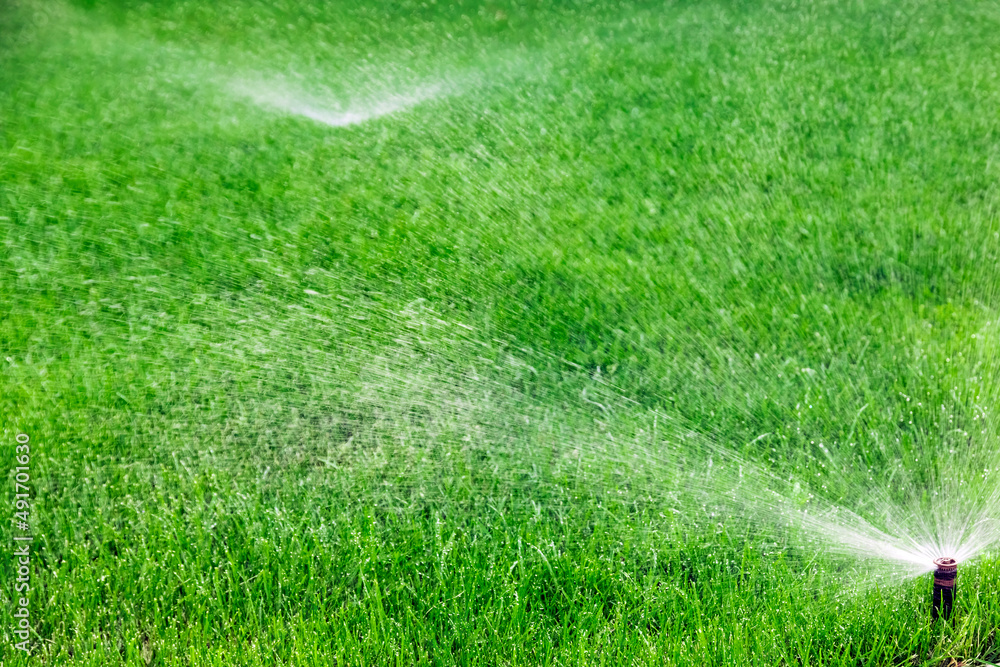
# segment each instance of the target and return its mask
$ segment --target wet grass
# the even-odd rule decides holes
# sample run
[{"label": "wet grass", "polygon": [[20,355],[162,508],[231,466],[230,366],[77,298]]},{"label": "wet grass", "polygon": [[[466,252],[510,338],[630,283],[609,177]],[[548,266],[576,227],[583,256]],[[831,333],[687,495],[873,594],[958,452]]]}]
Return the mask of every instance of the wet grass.
[{"label": "wet grass", "polygon": [[[995,324],[998,247],[997,8],[989,3],[862,2],[442,3],[20,3],[0,9],[0,332],[5,453],[17,431],[31,435],[34,548],[31,607],[35,663],[82,664],[670,664],[906,665],[1000,660],[997,560],[964,569],[956,623],[929,625],[927,580],[845,596],[843,566],[706,501],[683,485],[667,448],[688,447],[690,469],[700,469],[705,447],[675,438],[685,428],[795,477],[835,501],[862,508],[868,475],[906,499],[926,489],[890,483],[901,459],[911,481],[929,485],[941,450],[961,446],[994,465]],[[322,99],[373,98],[437,80],[453,81],[454,93],[344,129],[268,112],[231,93],[230,82],[256,77],[288,82]],[[12,586],[2,586],[3,664],[28,664],[13,647]],[[831,477],[813,444],[825,441],[849,473]],[[12,582],[13,565],[4,559],[0,579]]]}]

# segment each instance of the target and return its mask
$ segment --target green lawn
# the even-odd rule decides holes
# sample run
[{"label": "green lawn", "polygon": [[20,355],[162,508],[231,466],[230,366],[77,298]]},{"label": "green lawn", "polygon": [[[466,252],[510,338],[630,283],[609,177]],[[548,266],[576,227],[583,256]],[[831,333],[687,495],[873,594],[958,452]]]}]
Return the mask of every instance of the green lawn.
[{"label": "green lawn", "polygon": [[[846,508],[885,530],[889,511],[909,530],[957,511],[998,516],[1000,332],[1000,6],[994,2],[509,0],[185,1],[14,0],[0,7],[0,395],[5,504],[13,514],[16,433],[31,436],[31,659],[14,648],[16,561],[0,558],[0,665],[944,665],[1000,663],[1000,559],[988,553],[962,568],[955,622],[929,623],[930,576],[891,581],[893,568],[849,555],[784,516],[785,508]],[[403,109],[339,128],[255,103],[247,87],[334,109],[437,91]],[[4,520],[0,540],[9,554],[18,531]]]}]

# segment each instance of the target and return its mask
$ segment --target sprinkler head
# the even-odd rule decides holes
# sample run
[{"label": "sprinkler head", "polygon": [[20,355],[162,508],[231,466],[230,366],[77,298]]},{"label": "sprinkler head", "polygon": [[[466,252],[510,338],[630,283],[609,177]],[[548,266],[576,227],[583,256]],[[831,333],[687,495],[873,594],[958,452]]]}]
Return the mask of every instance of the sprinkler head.
[{"label": "sprinkler head", "polygon": [[937,620],[940,616],[947,620],[951,615],[957,578],[957,562],[954,558],[942,557],[934,560],[935,567],[932,606],[932,619]]}]

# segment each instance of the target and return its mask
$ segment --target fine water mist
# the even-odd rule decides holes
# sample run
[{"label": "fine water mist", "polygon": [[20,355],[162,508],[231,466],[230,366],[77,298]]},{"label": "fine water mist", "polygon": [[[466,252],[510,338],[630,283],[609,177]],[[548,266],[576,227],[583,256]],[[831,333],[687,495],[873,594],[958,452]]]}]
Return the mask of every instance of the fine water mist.
[{"label": "fine water mist", "polygon": [[382,91],[359,96],[350,101],[338,100],[329,92],[310,94],[281,78],[233,81],[228,88],[235,95],[248,99],[268,111],[306,118],[333,127],[349,126],[405,110],[429,100],[454,93],[454,87],[443,82],[424,84],[400,91]]},{"label": "fine water mist", "polygon": [[[288,306],[282,320],[243,324],[237,338],[215,350],[223,364],[255,377],[278,365],[311,368],[314,385],[331,389],[332,425],[348,436],[347,448],[326,456],[341,466],[352,465],[350,451],[378,451],[378,457],[359,464],[392,472],[393,503],[405,505],[408,498],[436,495],[440,479],[492,478],[506,489],[522,488],[527,500],[543,469],[548,478],[642,499],[659,507],[666,524],[717,525],[719,531],[736,531],[763,548],[793,551],[805,566],[821,557],[825,567],[835,567],[844,592],[900,583],[933,570],[936,557],[951,557],[966,564],[1000,543],[1000,469],[989,405],[992,359],[976,342],[996,327],[987,322],[970,341],[966,360],[980,373],[939,403],[915,405],[912,429],[883,405],[884,418],[871,405],[850,406],[857,398],[848,394],[840,408],[850,415],[845,440],[824,441],[819,434],[801,434],[802,457],[793,461],[775,457],[776,445],[791,436],[772,430],[742,442],[712,433],[678,412],[631,397],[598,369],[591,373],[522,342],[487,335],[418,299],[401,310],[369,309],[349,316],[379,321],[388,332],[384,340],[357,339],[343,352],[323,351],[314,336],[340,331],[345,305],[312,290],[302,305]],[[539,396],[530,388],[542,373],[566,372],[561,396]],[[808,400],[821,401],[812,372],[799,373]],[[762,375],[744,372],[739,380],[748,391],[760,384]],[[797,431],[796,409],[786,405],[785,432]],[[285,454],[268,464],[268,471],[282,468]],[[214,456],[239,458],[238,452],[215,451]],[[290,444],[290,452],[310,445]],[[773,373],[780,363],[764,368]]]}]

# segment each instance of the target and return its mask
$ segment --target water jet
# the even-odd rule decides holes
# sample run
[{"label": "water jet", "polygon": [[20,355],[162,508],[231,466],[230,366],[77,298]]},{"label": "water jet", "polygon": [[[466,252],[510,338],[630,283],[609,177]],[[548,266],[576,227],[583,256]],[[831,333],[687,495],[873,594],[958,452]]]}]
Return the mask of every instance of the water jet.
[{"label": "water jet", "polygon": [[950,616],[952,611],[957,577],[957,562],[954,558],[942,557],[934,560],[935,565],[932,604],[932,620],[937,620],[940,616],[947,620]]}]

